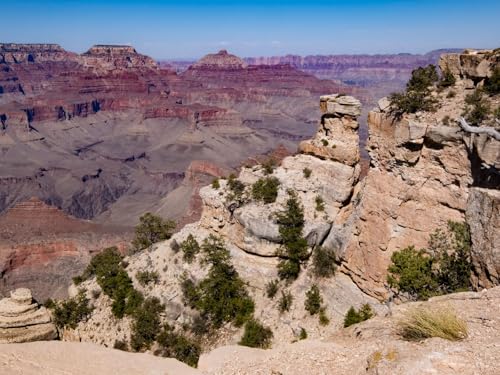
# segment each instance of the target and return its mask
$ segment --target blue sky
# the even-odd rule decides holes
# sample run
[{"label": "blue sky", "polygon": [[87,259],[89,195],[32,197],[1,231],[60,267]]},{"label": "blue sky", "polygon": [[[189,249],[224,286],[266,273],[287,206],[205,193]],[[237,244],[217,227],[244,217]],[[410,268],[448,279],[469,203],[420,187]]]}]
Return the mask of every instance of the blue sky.
[{"label": "blue sky", "polygon": [[0,5],[1,22],[0,42],[57,42],[70,51],[83,52],[94,44],[133,44],[138,51],[156,58],[195,58],[222,48],[241,56],[281,55],[289,53],[305,55],[310,54],[426,52],[433,49],[449,47],[500,47],[500,0],[405,0],[353,1],[347,0],[231,1],[227,0],[205,1],[91,0],[87,1],[61,0],[34,1],[4,0]]}]

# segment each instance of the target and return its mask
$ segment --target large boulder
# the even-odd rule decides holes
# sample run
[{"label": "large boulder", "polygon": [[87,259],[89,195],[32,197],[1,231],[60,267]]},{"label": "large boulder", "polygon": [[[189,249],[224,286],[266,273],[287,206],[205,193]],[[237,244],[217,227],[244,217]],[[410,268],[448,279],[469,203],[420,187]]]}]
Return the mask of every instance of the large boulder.
[{"label": "large boulder", "polygon": [[21,288],[11,292],[10,297],[0,300],[0,343],[16,343],[45,340],[51,340],[57,338],[57,332],[55,326],[51,321],[50,315],[45,307],[39,305],[33,300],[30,289]]}]

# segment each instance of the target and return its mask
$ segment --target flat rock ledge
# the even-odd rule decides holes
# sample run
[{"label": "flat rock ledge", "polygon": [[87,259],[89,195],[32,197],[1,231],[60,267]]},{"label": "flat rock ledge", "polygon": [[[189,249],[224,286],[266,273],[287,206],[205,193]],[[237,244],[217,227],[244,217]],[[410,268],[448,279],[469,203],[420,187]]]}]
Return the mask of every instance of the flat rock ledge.
[{"label": "flat rock ledge", "polygon": [[45,340],[51,340],[57,338],[57,333],[55,325],[51,321],[51,316],[45,307],[39,305],[32,297],[31,291],[25,288],[21,288],[11,292],[10,297],[0,300],[0,343],[16,343]]}]

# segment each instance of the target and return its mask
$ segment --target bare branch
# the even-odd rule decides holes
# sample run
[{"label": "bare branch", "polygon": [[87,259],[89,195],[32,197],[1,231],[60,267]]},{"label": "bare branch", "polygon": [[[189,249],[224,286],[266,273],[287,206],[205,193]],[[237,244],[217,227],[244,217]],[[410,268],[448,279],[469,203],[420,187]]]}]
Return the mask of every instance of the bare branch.
[{"label": "bare branch", "polygon": [[500,141],[500,132],[499,132],[495,129],[491,127],[474,127],[469,125],[463,117],[460,117],[459,120],[460,127],[465,131],[469,133],[482,134],[486,134],[491,137],[499,141]]}]

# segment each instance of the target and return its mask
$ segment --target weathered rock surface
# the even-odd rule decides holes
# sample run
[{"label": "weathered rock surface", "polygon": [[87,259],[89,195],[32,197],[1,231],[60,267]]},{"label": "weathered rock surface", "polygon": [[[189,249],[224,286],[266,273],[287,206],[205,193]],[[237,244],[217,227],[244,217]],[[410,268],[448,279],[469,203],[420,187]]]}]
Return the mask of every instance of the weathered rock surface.
[{"label": "weathered rock surface", "polygon": [[55,326],[51,321],[50,315],[46,308],[38,305],[38,303],[33,300],[30,289],[21,288],[11,292],[9,298],[4,298],[0,300],[0,344],[9,343],[17,343],[44,340],[51,340],[57,338],[57,332]]},{"label": "weathered rock surface", "polygon": [[500,191],[490,189],[472,188],[469,195],[466,212],[466,217],[470,227],[473,246],[472,247],[472,261],[474,265],[473,283],[476,288],[488,288],[500,284]]},{"label": "weathered rock surface", "polygon": [[[352,199],[356,204],[350,219],[344,227],[333,229],[325,242],[336,249],[343,259],[342,268],[365,292],[382,299],[391,295],[386,283],[386,272],[392,252],[413,245],[417,248],[426,248],[431,232],[446,227],[448,221],[467,221],[476,233],[473,248],[476,286],[492,286],[491,279],[496,281],[498,272],[497,245],[492,245],[496,239],[491,236],[500,230],[494,197],[500,189],[497,166],[500,161],[500,142],[488,135],[467,133],[456,123],[465,104],[465,96],[470,92],[463,80],[479,78],[476,71],[466,69],[461,72],[456,84],[452,89],[457,96],[448,97],[448,92],[435,93],[440,106],[435,113],[418,113],[404,116],[396,121],[389,113],[390,107],[384,102],[368,114],[369,136],[367,148],[371,158],[370,170]],[[469,198],[472,186],[494,189],[491,194],[477,189],[474,198]],[[474,59],[492,60],[489,53],[473,53]],[[461,61],[462,55],[456,58],[445,54],[441,61]],[[480,219],[479,206],[489,214]],[[488,99],[498,105],[498,98],[494,96]],[[447,115],[451,122],[443,123]],[[470,215],[465,216],[469,205]]]}]

